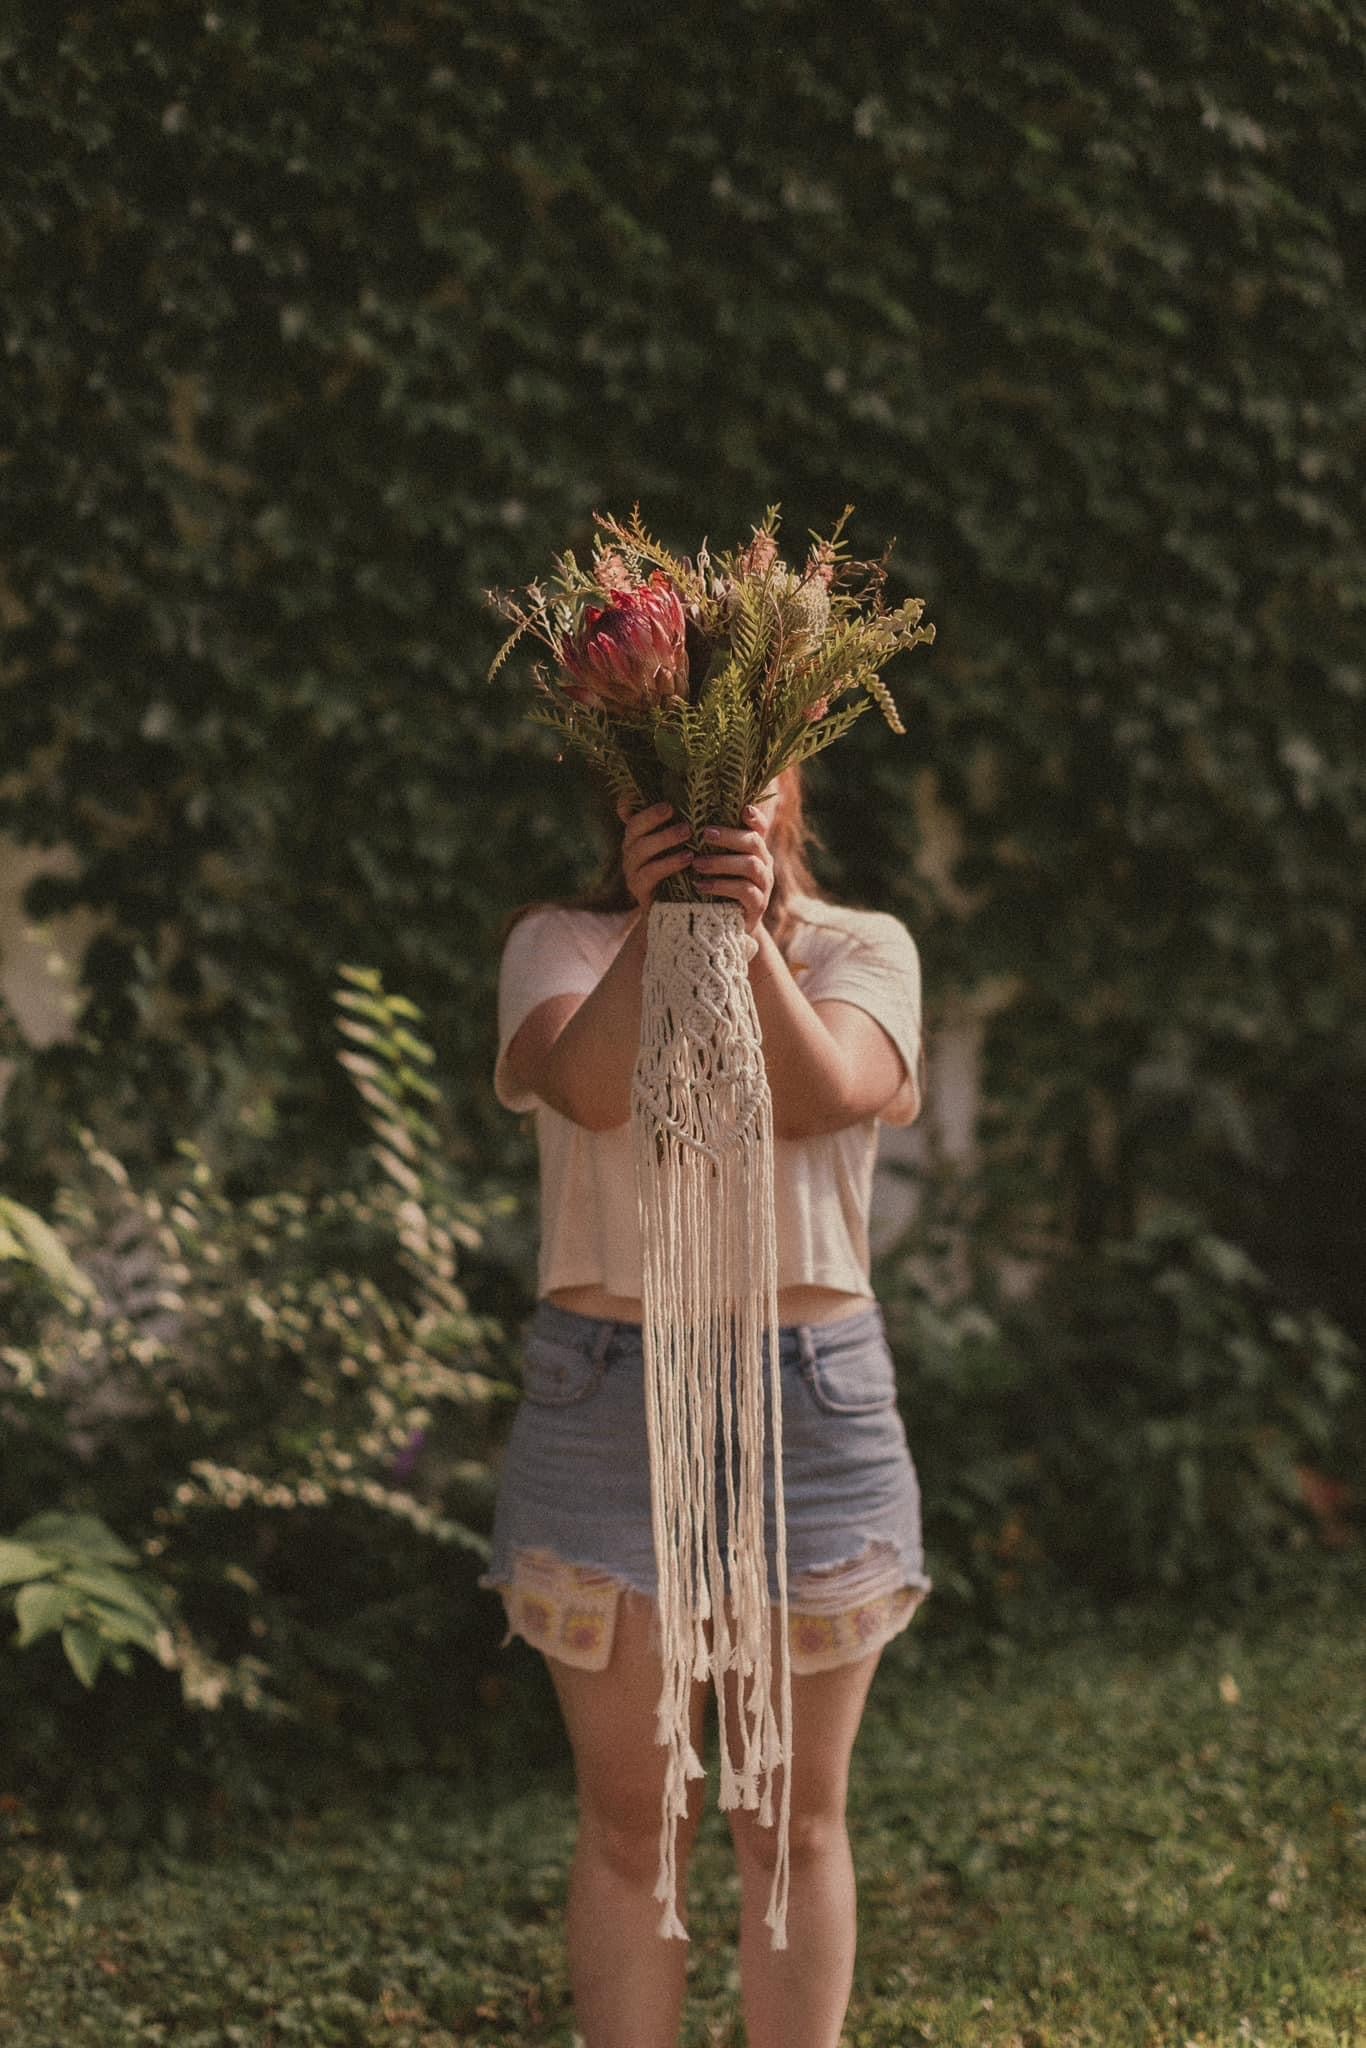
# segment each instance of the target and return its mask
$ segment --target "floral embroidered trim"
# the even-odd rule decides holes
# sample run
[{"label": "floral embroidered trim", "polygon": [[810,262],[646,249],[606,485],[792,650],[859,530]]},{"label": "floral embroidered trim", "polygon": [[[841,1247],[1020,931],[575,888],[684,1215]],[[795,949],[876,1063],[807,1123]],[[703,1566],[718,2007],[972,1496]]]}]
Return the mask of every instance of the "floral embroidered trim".
[{"label": "floral embroidered trim", "polygon": [[814,1614],[789,1612],[789,1630],[793,1671],[805,1673],[832,1668],[865,1655],[884,1644],[907,1625],[929,1589],[915,1586],[906,1586],[835,1613]]},{"label": "floral embroidered trim", "polygon": [[[621,1583],[597,1568],[562,1562],[548,1553],[521,1552],[510,1584],[499,1586],[509,1618],[505,1643],[519,1633],[534,1647],[585,1670],[603,1670],[611,1658]],[[789,1641],[792,1671],[802,1673],[833,1668],[882,1646],[908,1624],[929,1589],[921,1586],[905,1586],[832,1613],[789,1612]]]},{"label": "floral embroidered trim", "polygon": [[535,1647],[582,1669],[602,1671],[610,1660],[620,1589],[619,1582],[596,1568],[562,1562],[545,1553],[524,1552],[519,1557],[511,1585],[500,1588],[508,1614],[508,1638],[519,1632]]}]

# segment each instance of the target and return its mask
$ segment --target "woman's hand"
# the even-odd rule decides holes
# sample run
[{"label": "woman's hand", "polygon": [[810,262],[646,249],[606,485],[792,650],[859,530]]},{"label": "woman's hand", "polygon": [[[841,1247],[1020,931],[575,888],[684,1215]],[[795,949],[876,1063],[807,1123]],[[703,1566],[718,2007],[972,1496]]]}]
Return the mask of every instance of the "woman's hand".
[{"label": "woman's hand", "polygon": [[699,890],[709,898],[728,896],[742,904],[746,933],[754,935],[763,918],[771,896],[775,875],[773,857],[766,841],[774,805],[765,799],[746,807],[742,828],[710,827],[703,832],[703,840],[712,851],[696,856],[692,865]]},{"label": "woman's hand", "polygon": [[627,822],[621,855],[627,889],[644,914],[648,912],[657,888],[665,877],[687,866],[692,857],[687,841],[691,835],[687,819],[677,819],[673,806],[665,802],[631,812],[628,798],[618,799],[617,814]]}]

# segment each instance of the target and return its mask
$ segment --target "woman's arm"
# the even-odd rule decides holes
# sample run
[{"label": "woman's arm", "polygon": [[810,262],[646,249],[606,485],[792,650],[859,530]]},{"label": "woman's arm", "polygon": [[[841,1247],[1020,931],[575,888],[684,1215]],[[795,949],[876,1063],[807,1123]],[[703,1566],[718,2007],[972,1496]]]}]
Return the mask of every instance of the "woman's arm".
[{"label": "woman's arm", "polygon": [[516,1082],[560,1113],[594,1132],[617,1127],[629,1118],[631,1083],[639,1047],[641,986],[648,930],[647,914],[661,880],[690,863],[690,826],[665,802],[629,813],[624,803],[617,808],[626,821],[621,860],[626,886],[639,908],[625,940],[603,976],[588,994],[551,997],[529,1013],[508,1047],[507,1067]]},{"label": "woman's arm", "polygon": [[801,991],[768,928],[760,923],[755,932],[760,948],[750,962],[750,980],[762,1031],[765,1061],[773,1101],[774,1137],[792,1139],[829,1133],[876,1114],[900,1095],[908,1080],[900,1053],[876,1019],[859,1006],[834,999],[812,1005]]},{"label": "woman's arm", "polygon": [[[713,893],[736,895],[745,906],[747,927],[758,946],[748,965],[772,1096],[775,1136],[789,1140],[834,1131],[878,1113],[912,1085],[892,1038],[864,1008],[834,999],[812,1006],[801,991],[761,916],[772,888],[772,861],[766,845],[765,812],[752,810],[758,830],[718,832],[718,853],[695,861],[700,877]],[[686,825],[667,824],[667,804],[631,816],[623,850],[628,885],[641,907],[610,967],[589,994],[551,997],[530,1013],[511,1042],[506,1061],[513,1080],[586,1129],[599,1131],[618,1127],[630,1117],[632,1078],[639,1047],[641,983],[648,931],[647,912],[660,877],[689,862]]]},{"label": "woman's arm", "polygon": [[[863,1008],[836,1000],[809,1004],[766,926],[758,927],[759,948],[749,967],[773,1103],[775,1138],[802,1138],[842,1128],[883,1110],[908,1084],[900,1056],[882,1027]],[[560,1113],[592,1131],[611,1129],[629,1118],[631,1081],[639,1045],[641,981],[648,927],[640,916],[604,976],[590,994],[551,997],[527,1016],[506,1055],[510,1075]]]},{"label": "woman's arm", "polygon": [[598,1131],[615,1127],[629,1117],[631,1081],[639,1045],[641,987],[647,929],[644,917],[637,917],[615,958],[590,994],[550,998],[530,1014],[508,1048],[508,1068],[518,1083],[541,1097],[549,1106],[587,1129]]},{"label": "woman's arm", "polygon": [[699,885],[709,896],[726,895],[741,903],[746,929],[759,945],[749,964],[749,976],[759,1018],[773,1106],[775,1137],[792,1139],[825,1134],[864,1120],[891,1106],[917,1083],[906,1071],[895,1040],[865,1006],[832,998],[812,1005],[799,988],[777,944],[762,920],[773,887],[773,860],[766,840],[773,819],[769,799],[778,785],[745,812],[748,829],[711,828],[703,835],[713,849],[693,862]]}]

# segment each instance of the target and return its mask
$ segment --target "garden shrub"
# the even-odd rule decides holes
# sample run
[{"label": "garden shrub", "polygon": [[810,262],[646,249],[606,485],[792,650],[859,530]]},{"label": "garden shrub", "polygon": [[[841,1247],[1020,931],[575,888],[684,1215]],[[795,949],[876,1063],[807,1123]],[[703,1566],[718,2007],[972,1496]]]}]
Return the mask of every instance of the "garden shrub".
[{"label": "garden shrub", "polygon": [[[175,1166],[141,1189],[87,1128],[46,1227],[9,1205],[9,1242],[0,1237],[0,1422],[6,1441],[0,1495],[0,1600],[14,1604],[21,1628],[0,1654],[11,1785],[85,1804],[93,1826],[119,1773],[136,1825],[168,1757],[235,1784],[307,1750],[318,1762],[375,1768],[458,1755],[462,1713],[474,1703],[461,1658],[492,1485],[486,1439],[507,1340],[497,1318],[470,1310],[459,1267],[481,1247],[484,1218],[442,1156],[427,1110],[437,1095],[417,1006],[385,991],[373,970],[343,969],[340,1027],[350,1042],[340,1056],[365,1101],[372,1139],[350,1185],[304,1196],[290,1189],[231,1200],[200,1144],[182,1140]],[[67,1601],[75,1632],[41,1634]],[[233,1725],[206,1741],[192,1730],[214,1714]],[[136,1558],[139,1573],[121,1588],[107,1574]],[[116,1671],[98,1670],[100,1645],[116,1650]],[[89,1579],[102,1544],[105,1579]],[[144,1626],[118,1628],[136,1606]]]},{"label": "garden shrub", "polygon": [[933,1289],[929,1223],[881,1260],[879,1282],[900,1377],[901,1402],[924,1491],[927,1540],[942,1619],[953,1611],[980,1629],[999,1629],[1034,1601],[1099,1605],[1152,1592],[1197,1602],[1251,1599],[1313,1542],[1335,1549],[1359,1540],[1366,1500],[1360,1490],[1360,1447],[1366,1439],[1366,1352],[1325,1313],[1292,1305],[1246,1254],[1189,1207],[1156,1206],[1133,1235],[1052,1258],[1029,1287],[1008,1291],[983,1272],[967,1294]]}]

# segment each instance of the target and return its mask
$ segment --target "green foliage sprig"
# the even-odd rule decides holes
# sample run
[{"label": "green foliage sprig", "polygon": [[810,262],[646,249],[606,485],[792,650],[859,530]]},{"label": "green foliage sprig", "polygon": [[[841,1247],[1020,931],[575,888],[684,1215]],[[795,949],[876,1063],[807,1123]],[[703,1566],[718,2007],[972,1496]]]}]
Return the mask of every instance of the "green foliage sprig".
[{"label": "green foliage sprig", "polygon": [[139,1563],[138,1557],[98,1516],[49,1510],[31,1516],[8,1537],[0,1537],[0,1602],[12,1598],[17,1628],[13,1643],[22,1649],[47,1633],[58,1632],[68,1661],[83,1685],[90,1689],[105,1659],[125,1673],[131,1669],[129,1643],[155,1654],[170,1617],[167,1593]]}]

